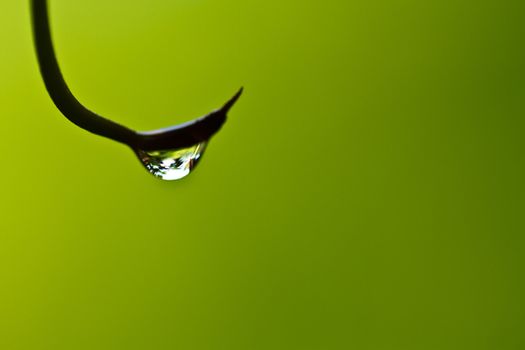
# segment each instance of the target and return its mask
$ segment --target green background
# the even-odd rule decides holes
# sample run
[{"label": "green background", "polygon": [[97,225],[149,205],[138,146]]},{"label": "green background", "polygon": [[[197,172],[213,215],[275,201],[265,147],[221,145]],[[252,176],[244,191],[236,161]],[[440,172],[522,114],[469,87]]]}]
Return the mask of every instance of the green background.
[{"label": "green background", "polygon": [[167,349],[326,350],[353,349],[525,349],[524,270],[524,197],[525,5],[524,1],[448,0],[277,0],[255,1],[227,0],[127,0],[51,1],[52,26],[58,54],[66,79],[77,97],[90,108],[132,128],[148,130],[190,120],[217,108],[243,84],[245,92],[221,132],[213,139],[198,169],[180,182],[162,182],[148,174],[130,150],[114,142],[87,133],[67,121],[51,103],[40,78],[32,44],[28,1],[3,0],[0,5],[0,146],[2,150],[0,244],[0,349]]}]

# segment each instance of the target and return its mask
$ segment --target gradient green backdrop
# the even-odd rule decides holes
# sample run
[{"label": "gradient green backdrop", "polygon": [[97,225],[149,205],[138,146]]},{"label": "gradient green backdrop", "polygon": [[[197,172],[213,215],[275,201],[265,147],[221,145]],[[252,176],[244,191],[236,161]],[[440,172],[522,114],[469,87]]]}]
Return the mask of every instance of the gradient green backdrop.
[{"label": "gradient green backdrop", "polygon": [[0,349],[132,350],[137,349],[225,350],[454,349],[525,349],[524,220],[525,3],[521,1],[455,0],[277,0],[255,1],[227,0],[93,0],[79,1],[51,0],[52,25],[59,59],[72,90],[90,108],[130,127],[147,130],[189,120],[219,106],[242,85],[247,89],[221,132],[214,139],[195,173],[181,182],[162,182],[147,173],[129,149],[75,127],[60,115],[47,96],[38,71],[32,44],[28,1],[2,0],[0,6],[0,146],[2,150],[0,244]]}]

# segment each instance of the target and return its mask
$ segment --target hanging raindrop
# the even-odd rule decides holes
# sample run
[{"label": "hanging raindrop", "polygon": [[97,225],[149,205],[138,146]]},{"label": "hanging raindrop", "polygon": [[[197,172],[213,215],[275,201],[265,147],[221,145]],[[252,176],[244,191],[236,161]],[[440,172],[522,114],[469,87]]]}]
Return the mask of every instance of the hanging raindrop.
[{"label": "hanging raindrop", "polygon": [[206,148],[208,142],[202,142],[189,148],[152,151],[136,150],[137,155],[148,171],[155,176],[164,180],[177,180],[187,176],[196,167]]}]

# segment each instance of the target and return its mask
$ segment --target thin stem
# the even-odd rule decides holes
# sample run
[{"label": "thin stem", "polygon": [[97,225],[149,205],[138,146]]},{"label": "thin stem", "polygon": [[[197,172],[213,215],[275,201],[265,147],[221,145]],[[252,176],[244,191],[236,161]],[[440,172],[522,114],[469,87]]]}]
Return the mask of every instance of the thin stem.
[{"label": "thin stem", "polygon": [[126,144],[135,149],[153,150],[188,147],[207,140],[220,129],[226,119],[226,114],[241,95],[242,89],[221,108],[203,117],[190,122],[160,130],[145,132],[138,132],[107,119],[91,111],[85,107],[77,100],[68,87],[62,75],[53,47],[49,22],[47,0],[31,0],[31,10],[34,38],[39,66],[47,91],[56,106],[68,120],[80,127],[92,133]]}]

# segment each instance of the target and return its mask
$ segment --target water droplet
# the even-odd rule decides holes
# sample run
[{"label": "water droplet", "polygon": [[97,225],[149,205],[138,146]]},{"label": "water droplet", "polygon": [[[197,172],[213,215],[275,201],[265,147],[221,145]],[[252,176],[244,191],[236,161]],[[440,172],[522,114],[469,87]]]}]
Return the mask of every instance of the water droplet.
[{"label": "water droplet", "polygon": [[186,148],[165,150],[151,151],[136,150],[137,155],[148,171],[155,176],[165,180],[178,180],[188,175],[195,167],[198,163],[206,147],[207,142],[203,142],[194,146]]}]

